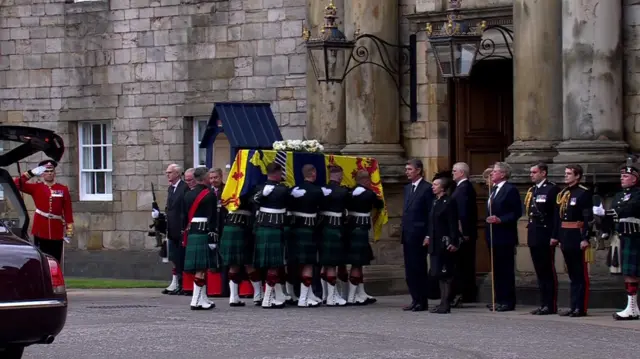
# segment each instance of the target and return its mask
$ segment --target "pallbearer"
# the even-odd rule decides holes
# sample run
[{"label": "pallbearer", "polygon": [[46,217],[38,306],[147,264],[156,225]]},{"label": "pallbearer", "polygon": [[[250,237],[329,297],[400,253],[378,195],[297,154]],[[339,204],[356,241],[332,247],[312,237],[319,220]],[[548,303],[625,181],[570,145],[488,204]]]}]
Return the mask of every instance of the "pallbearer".
[{"label": "pallbearer", "polygon": [[323,267],[322,277],[323,296],[322,300],[329,306],[341,306],[346,304],[346,300],[341,296],[336,289],[337,276],[336,267],[344,264],[346,259],[346,249],[343,235],[346,216],[346,205],[349,198],[350,194],[348,189],[340,185],[343,177],[343,169],[338,166],[329,166],[330,180],[326,187],[322,188],[324,199],[321,205],[321,218],[320,263]]},{"label": "pallbearer", "polygon": [[317,215],[324,196],[322,189],[318,186],[314,184],[318,173],[312,164],[307,164],[302,167],[302,173],[304,177],[304,182],[292,189],[289,209],[293,217],[292,228],[292,235],[295,242],[295,251],[290,254],[289,258],[293,258],[293,262],[301,264],[301,274],[300,295],[298,301],[298,307],[314,307],[320,304],[312,294],[311,286],[313,277],[313,267],[317,261],[316,229],[317,221]]},{"label": "pallbearer", "polygon": [[267,181],[255,187],[252,200],[257,207],[254,258],[253,262],[256,269],[267,271],[267,277],[264,295],[262,303],[263,308],[283,308],[285,302],[276,297],[275,287],[279,282],[279,270],[284,264],[284,240],[283,233],[288,200],[290,196],[288,187],[281,183],[282,177],[282,167],[276,163],[270,163],[267,167]]},{"label": "pallbearer", "polygon": [[219,268],[217,221],[217,199],[214,192],[209,185],[206,168],[199,167],[194,170],[193,175],[197,185],[185,195],[185,217],[187,221],[187,226],[185,230],[185,257],[184,272],[194,273],[194,284],[191,303],[191,310],[202,310],[213,309],[216,305],[207,297],[206,286],[206,274],[208,270]]},{"label": "pallbearer", "polygon": [[362,266],[369,265],[374,256],[369,242],[369,231],[372,226],[372,219],[371,212],[375,209],[380,210],[384,208],[384,202],[376,193],[371,190],[371,178],[367,171],[361,170],[356,173],[356,186],[350,194],[347,206],[348,219],[346,235],[349,241],[349,246],[347,259],[347,263],[351,265],[351,271],[349,281],[349,293],[347,301],[350,304],[365,304],[369,301],[362,284]]},{"label": "pallbearer", "polygon": [[640,312],[637,301],[638,284],[640,275],[640,188],[639,184],[640,170],[629,160],[621,170],[621,182],[622,190],[614,196],[612,209],[605,212],[602,204],[593,207],[593,213],[598,216],[604,216],[614,222],[616,231],[620,239],[621,257],[621,271],[624,278],[628,301],[625,310],[612,314],[615,320],[640,320]]},{"label": "pallbearer", "polygon": [[[14,180],[17,187],[23,192],[32,196],[36,208],[33,221],[32,232],[34,239],[34,243],[42,252],[51,255],[63,266],[63,251],[64,239],[72,237],[74,227],[71,200],[68,187],[55,181],[56,176],[55,169],[58,164],[53,160],[46,160],[39,163],[37,167],[24,173]],[[42,182],[32,183],[27,182],[32,178],[37,176],[42,176]]]}]

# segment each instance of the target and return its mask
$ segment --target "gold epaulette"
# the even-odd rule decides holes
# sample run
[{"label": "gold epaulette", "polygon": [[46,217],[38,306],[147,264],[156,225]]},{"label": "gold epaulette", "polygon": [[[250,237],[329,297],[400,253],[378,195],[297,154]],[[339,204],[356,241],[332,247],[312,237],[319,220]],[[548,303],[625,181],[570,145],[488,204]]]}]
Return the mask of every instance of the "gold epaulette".
[{"label": "gold epaulette", "polygon": [[564,188],[558,195],[556,201],[556,203],[559,207],[559,214],[560,218],[563,218],[569,202],[570,201],[571,193],[568,189],[569,188]]},{"label": "gold epaulette", "polygon": [[584,190],[589,190],[589,188],[581,184],[579,184],[578,187]]},{"label": "gold epaulette", "polygon": [[529,211],[530,203],[532,199],[533,192],[534,186],[530,187],[526,194],[525,199],[525,215],[527,216],[529,215]]}]

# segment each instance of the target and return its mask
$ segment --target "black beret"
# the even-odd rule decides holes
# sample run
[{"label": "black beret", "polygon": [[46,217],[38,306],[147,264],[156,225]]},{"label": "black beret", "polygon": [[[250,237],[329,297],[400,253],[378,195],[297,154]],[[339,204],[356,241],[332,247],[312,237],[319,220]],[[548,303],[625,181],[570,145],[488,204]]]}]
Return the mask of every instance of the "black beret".
[{"label": "black beret", "polygon": [[58,165],[58,163],[56,161],[49,159],[47,160],[42,161],[37,165],[40,166],[52,167],[56,168]]}]

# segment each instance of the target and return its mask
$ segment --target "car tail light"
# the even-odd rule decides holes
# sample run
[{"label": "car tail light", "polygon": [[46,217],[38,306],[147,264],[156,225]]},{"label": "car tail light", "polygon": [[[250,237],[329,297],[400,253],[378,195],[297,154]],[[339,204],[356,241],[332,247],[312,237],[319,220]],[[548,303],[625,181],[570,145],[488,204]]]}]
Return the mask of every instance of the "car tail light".
[{"label": "car tail light", "polygon": [[56,294],[64,294],[66,291],[65,283],[63,274],[58,262],[52,257],[47,257],[50,273],[52,284],[53,292]]}]

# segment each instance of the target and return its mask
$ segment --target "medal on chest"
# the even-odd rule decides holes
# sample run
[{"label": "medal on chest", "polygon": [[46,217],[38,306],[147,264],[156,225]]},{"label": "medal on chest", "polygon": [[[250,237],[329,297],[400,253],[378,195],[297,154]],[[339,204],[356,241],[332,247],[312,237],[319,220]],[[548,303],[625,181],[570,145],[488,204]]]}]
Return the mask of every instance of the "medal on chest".
[{"label": "medal on chest", "polygon": [[63,196],[63,191],[61,190],[56,190],[52,189],[50,190],[51,194],[51,197],[55,197],[62,198]]},{"label": "medal on chest", "polygon": [[630,199],[631,195],[632,194],[629,193],[625,194],[622,200],[623,201],[628,201]]},{"label": "medal on chest", "polygon": [[536,195],[536,200],[534,200],[538,203],[546,203],[547,197],[546,195],[542,194],[537,196]]},{"label": "medal on chest", "polygon": [[570,204],[571,206],[575,206],[577,203],[577,198],[573,197],[570,200]]}]

